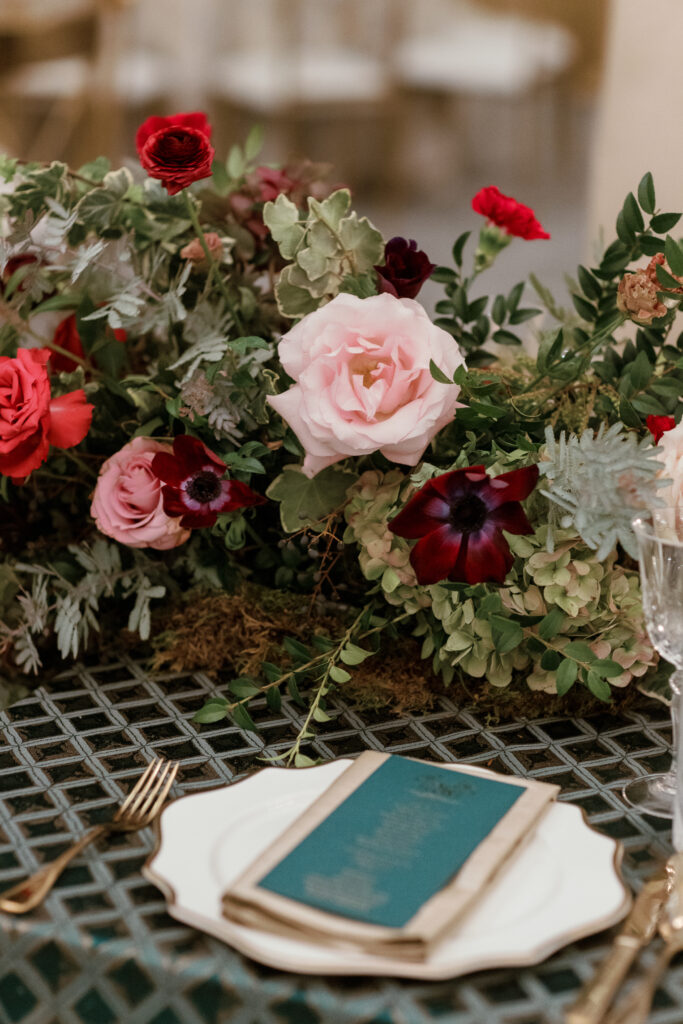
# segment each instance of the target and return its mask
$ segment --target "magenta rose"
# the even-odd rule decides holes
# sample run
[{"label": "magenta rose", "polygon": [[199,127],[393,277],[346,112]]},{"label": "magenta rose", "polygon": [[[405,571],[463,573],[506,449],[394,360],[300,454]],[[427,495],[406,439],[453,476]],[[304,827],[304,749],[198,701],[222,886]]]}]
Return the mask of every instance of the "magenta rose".
[{"label": "magenta rose", "polygon": [[197,181],[210,176],[215,151],[210,142],[211,128],[204,114],[200,112],[190,112],[164,117],[154,116],[147,119],[139,128],[136,134],[136,146],[141,165],[150,177],[160,180],[169,193],[173,195]]},{"label": "magenta rose", "polygon": [[78,389],[58,397],[52,397],[47,365],[51,352],[47,349],[27,349],[19,348],[15,358],[0,356],[0,473],[20,483],[47,459],[50,445],[60,448],[70,448],[80,443],[89,431],[94,406],[86,401],[84,390]]},{"label": "magenta rose", "polygon": [[191,532],[181,527],[178,519],[169,517],[164,511],[161,482],[152,470],[152,460],[157,453],[172,453],[172,446],[147,438],[137,436],[102,465],[92,500],[91,513],[100,532],[132,548],[148,547],[164,551],[186,542]]},{"label": "magenta rose", "polygon": [[363,299],[345,293],[303,318],[279,342],[279,356],[285,370],[296,382],[287,392],[267,399],[292,428],[306,452],[302,470],[310,477],[345,457],[380,452],[390,460],[412,466],[418,462],[429,442],[454,416],[460,386],[435,380],[430,371],[430,359],[449,377],[465,362],[453,337],[431,322],[424,309],[416,301],[383,294]]}]

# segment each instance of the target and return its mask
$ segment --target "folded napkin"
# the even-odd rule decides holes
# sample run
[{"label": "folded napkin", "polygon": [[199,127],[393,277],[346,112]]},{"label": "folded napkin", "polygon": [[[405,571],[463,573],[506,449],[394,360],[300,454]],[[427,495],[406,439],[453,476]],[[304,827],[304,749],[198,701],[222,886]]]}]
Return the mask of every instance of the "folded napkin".
[{"label": "folded napkin", "polygon": [[236,923],[296,938],[419,961],[460,921],[530,834],[560,787],[492,773],[482,776],[466,765],[438,765],[370,750],[359,757],[223,894],[223,915]]}]

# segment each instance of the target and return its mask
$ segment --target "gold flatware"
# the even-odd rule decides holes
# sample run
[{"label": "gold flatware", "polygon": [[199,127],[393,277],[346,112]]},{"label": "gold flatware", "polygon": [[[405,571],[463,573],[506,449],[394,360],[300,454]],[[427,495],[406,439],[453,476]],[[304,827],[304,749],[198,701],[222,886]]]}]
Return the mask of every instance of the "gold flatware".
[{"label": "gold flatware", "polygon": [[599,1024],[612,1001],[640,950],[654,937],[658,921],[671,887],[671,873],[668,862],[658,869],[645,883],[638,895],[609,952],[598,967],[594,975],[581,990],[578,997],[565,1014],[565,1024]]},{"label": "gold flatware", "polygon": [[19,914],[32,910],[43,900],[65,868],[82,850],[96,839],[109,833],[135,831],[149,825],[159,813],[177,773],[178,763],[157,758],[152,761],[111,820],[95,826],[73,845],[53,861],[45,865],[30,877],[0,895],[0,910],[8,913]]},{"label": "gold flatware", "polygon": [[674,955],[683,949],[683,851],[672,856],[667,863],[672,879],[670,894],[658,923],[658,930],[665,943],[655,961],[642,978],[609,1016],[605,1020],[605,1024],[644,1024],[649,1014],[653,998],[659,982]]}]

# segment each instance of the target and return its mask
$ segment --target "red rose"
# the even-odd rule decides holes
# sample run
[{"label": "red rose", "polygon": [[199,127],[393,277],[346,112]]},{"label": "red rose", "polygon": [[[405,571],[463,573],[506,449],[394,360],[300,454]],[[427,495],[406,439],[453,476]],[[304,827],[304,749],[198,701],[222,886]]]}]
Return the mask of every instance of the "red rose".
[{"label": "red rose", "polygon": [[169,117],[152,116],[141,125],[136,134],[136,145],[142,168],[152,177],[160,180],[171,196],[197,181],[210,176],[215,151],[210,142],[211,128],[204,114],[200,112],[174,114]]},{"label": "red rose", "polygon": [[657,444],[665,432],[673,429],[676,425],[675,420],[673,416],[651,414],[646,417],[646,425],[653,437],[654,443]]},{"label": "red rose", "polygon": [[50,444],[63,449],[75,446],[85,437],[91,422],[93,406],[85,401],[85,392],[79,389],[57,398],[52,398],[46,366],[51,353],[46,349],[19,349],[16,358],[0,357],[0,473],[18,481],[22,480],[47,459]]},{"label": "red rose", "polygon": [[474,211],[487,217],[490,221],[509,234],[527,240],[550,238],[536,218],[533,210],[509,196],[502,194],[496,186],[490,186],[481,189],[472,200],[472,207]]},{"label": "red rose", "polygon": [[379,278],[379,293],[387,292],[397,297],[415,299],[424,283],[430,276],[435,266],[428,258],[425,252],[417,249],[417,242],[397,236],[389,240],[385,246],[385,265],[375,267]]}]

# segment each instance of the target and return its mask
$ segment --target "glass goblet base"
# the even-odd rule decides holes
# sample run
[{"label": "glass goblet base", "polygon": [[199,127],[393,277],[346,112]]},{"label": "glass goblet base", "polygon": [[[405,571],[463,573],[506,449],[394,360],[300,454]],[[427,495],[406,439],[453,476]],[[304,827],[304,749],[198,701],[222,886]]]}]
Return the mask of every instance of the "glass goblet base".
[{"label": "glass goblet base", "polygon": [[674,772],[666,772],[638,778],[625,785],[622,791],[624,798],[628,804],[643,813],[658,817],[672,819],[674,815],[674,805],[676,778]]}]

